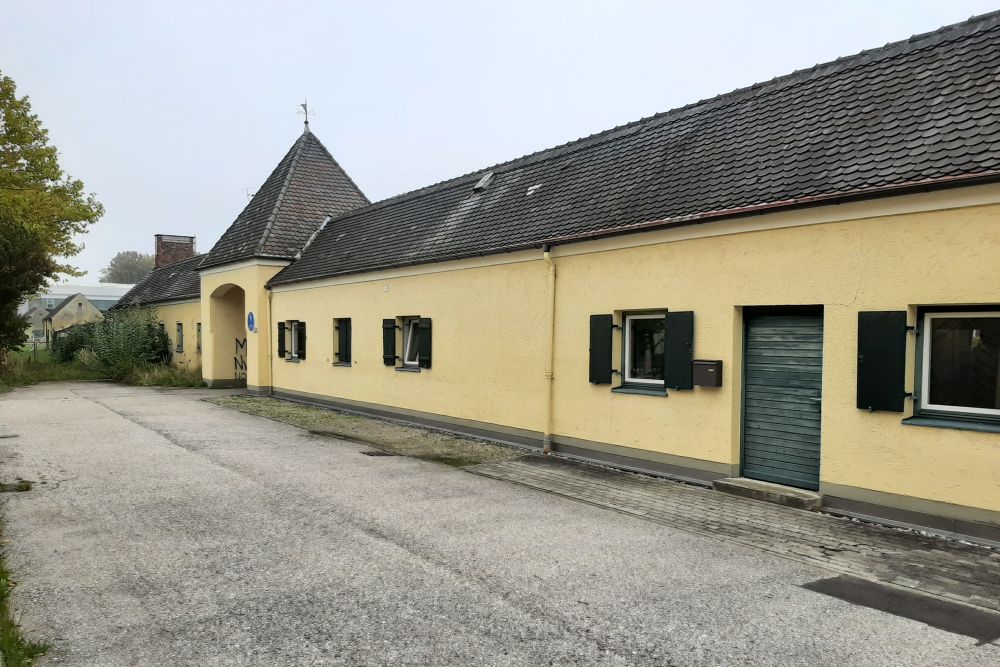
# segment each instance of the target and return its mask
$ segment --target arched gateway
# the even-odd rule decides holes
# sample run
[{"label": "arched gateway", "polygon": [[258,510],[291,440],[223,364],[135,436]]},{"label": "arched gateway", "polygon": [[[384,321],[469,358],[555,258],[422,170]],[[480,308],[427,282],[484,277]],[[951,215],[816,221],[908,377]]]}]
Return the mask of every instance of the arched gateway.
[{"label": "arched gateway", "polygon": [[245,289],[228,282],[215,288],[210,294],[208,301],[209,343],[203,355],[203,375],[211,386],[247,386],[248,371],[246,306]]}]

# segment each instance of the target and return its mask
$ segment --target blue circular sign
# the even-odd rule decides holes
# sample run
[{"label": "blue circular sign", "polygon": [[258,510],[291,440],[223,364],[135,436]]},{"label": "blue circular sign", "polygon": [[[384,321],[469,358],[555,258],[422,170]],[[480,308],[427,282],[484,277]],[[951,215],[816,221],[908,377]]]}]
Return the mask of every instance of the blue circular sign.
[{"label": "blue circular sign", "polygon": [[250,311],[247,317],[247,326],[250,331],[254,331],[255,327],[255,321],[254,312]]}]

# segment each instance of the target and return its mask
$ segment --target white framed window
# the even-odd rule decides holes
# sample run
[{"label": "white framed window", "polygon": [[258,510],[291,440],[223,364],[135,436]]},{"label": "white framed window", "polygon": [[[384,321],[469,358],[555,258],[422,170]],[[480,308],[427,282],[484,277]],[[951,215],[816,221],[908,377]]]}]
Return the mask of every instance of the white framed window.
[{"label": "white framed window", "polygon": [[990,311],[927,312],[923,314],[920,387],[919,411],[951,413],[961,416],[1000,419],[1000,310]]},{"label": "white framed window", "polygon": [[665,382],[664,366],[666,339],[666,312],[661,312],[624,314],[624,348],[623,353],[624,381],[625,385],[663,386]]},{"label": "white framed window", "polygon": [[287,346],[286,358],[290,359],[294,359],[298,358],[298,340],[297,329],[299,324],[297,320],[289,320],[286,324],[286,329],[289,333],[289,336]]},{"label": "white framed window", "polygon": [[283,356],[288,361],[295,361],[306,360],[306,322],[298,320],[287,320],[279,323],[278,348],[279,356]]},{"label": "white framed window", "polygon": [[403,317],[403,338],[404,344],[403,365],[409,367],[417,367],[419,364],[418,354],[419,342],[419,329],[420,317]]}]

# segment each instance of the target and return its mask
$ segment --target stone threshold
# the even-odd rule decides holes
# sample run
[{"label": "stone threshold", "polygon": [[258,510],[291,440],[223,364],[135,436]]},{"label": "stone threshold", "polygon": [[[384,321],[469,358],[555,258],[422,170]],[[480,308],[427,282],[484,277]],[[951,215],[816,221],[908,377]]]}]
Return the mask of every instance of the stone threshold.
[{"label": "stone threshold", "polygon": [[715,480],[712,485],[715,490],[747,498],[769,502],[798,509],[815,511],[820,509],[823,500],[819,493],[768,482],[740,477]]}]

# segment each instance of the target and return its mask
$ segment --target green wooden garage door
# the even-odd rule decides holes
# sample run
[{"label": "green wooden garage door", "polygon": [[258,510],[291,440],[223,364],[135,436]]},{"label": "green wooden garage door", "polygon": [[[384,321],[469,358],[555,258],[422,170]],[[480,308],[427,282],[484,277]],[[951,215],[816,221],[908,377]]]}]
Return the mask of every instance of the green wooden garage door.
[{"label": "green wooden garage door", "polygon": [[745,477],[814,490],[818,489],[819,481],[823,322],[821,314],[784,314],[780,315],[751,315],[746,320],[744,359],[744,389],[742,473]]}]

